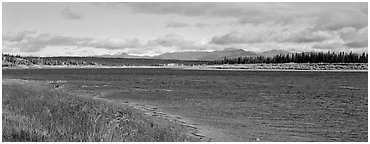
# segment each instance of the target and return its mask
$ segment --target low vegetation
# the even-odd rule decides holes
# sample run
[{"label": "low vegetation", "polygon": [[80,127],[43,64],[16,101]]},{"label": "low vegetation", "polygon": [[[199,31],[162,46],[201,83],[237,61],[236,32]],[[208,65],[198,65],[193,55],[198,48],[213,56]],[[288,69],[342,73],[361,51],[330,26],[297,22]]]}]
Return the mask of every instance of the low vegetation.
[{"label": "low vegetation", "polygon": [[36,57],[23,57],[19,55],[2,54],[2,66],[5,67],[21,65],[97,65],[97,63],[95,62],[89,62],[78,60],[72,59],[68,59],[62,60],[46,58]]},{"label": "low vegetation", "polygon": [[84,97],[70,95],[60,92],[49,90],[49,86],[39,85],[34,83],[10,84],[3,81],[2,102],[2,140],[6,142],[11,141],[53,141],[84,142],[88,141],[93,142],[97,142],[102,141],[106,142],[119,141],[197,141],[194,137],[188,136],[188,129],[163,119],[161,123],[140,113],[135,111],[129,107],[125,107],[121,105],[113,104]]}]

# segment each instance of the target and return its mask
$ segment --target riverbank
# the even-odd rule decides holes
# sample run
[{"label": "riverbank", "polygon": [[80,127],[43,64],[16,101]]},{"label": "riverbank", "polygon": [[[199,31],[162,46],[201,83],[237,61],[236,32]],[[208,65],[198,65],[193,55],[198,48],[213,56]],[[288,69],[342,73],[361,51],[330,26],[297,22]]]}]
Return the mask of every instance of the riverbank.
[{"label": "riverbank", "polygon": [[139,141],[144,142],[167,141],[199,141],[199,138],[193,136],[189,128],[170,121],[166,119],[147,116],[141,111],[136,110],[129,106],[93,99],[89,97],[68,94],[61,91],[62,87],[56,87],[49,83],[42,81],[34,81],[14,79],[3,79],[2,83],[3,87],[2,106],[2,126],[3,142],[18,141],[37,141],[60,142],[83,142],[91,141],[89,142]]},{"label": "riverbank", "polygon": [[331,64],[327,63],[282,63],[280,64],[235,64],[213,65],[198,65],[190,66],[186,65],[172,64],[157,66],[113,66],[91,65],[54,65],[23,65],[8,67],[3,67],[3,69],[45,69],[66,68],[168,68],[181,69],[204,70],[255,70],[260,71],[258,70],[265,71],[363,71],[368,71],[368,63],[335,63]]},{"label": "riverbank", "polygon": [[206,65],[187,67],[185,68],[194,69],[204,69],[223,70],[253,70],[282,71],[367,71],[368,69],[368,64],[366,63],[340,63],[336,64],[322,63],[282,63],[278,64],[235,64],[213,65]]}]

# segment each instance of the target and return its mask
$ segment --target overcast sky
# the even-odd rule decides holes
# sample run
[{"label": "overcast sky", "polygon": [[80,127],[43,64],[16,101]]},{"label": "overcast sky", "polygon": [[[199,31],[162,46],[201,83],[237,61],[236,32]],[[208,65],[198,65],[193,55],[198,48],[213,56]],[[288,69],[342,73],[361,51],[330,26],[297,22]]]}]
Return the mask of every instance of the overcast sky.
[{"label": "overcast sky", "polygon": [[261,52],[273,49],[287,50],[292,52],[313,51],[351,51],[360,52],[367,51],[368,45],[368,3],[346,3],[3,3],[2,11],[3,53],[9,53],[27,55],[50,56],[84,56],[108,54],[123,52],[135,55],[156,55],[168,52],[201,50],[206,51],[220,50],[231,47],[243,49],[249,51]]}]

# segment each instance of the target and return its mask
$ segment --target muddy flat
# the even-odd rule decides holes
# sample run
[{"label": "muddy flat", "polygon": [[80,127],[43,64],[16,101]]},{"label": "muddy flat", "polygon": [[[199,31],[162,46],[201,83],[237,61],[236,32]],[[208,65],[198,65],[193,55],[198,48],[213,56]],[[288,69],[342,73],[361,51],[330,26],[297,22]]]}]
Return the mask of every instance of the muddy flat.
[{"label": "muddy flat", "polygon": [[117,102],[135,107],[141,111],[146,111],[148,115],[155,117],[164,117],[192,127],[198,131],[193,134],[203,137],[204,141],[329,141],[367,141],[368,134],[367,129],[368,123],[367,104],[367,72],[281,71],[213,71],[174,69],[129,69],[103,69],[14,69],[3,70],[3,78],[15,78],[27,80],[34,80],[47,81],[56,88],[61,88],[69,92],[83,94],[105,100]]}]

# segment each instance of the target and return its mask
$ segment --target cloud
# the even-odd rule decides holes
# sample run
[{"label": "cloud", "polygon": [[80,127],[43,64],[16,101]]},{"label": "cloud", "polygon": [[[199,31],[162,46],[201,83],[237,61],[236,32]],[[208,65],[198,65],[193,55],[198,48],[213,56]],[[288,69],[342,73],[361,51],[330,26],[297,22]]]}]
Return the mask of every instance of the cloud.
[{"label": "cloud", "polygon": [[147,55],[156,55],[170,52],[191,51],[206,51],[219,50],[223,48],[223,46],[208,44],[208,42],[202,42],[205,40],[197,41],[192,41],[186,40],[183,36],[175,34],[166,34],[168,35],[161,36],[147,42],[142,49],[142,50],[147,52]]},{"label": "cloud", "polygon": [[34,37],[28,37],[23,41],[19,43],[14,44],[13,46],[20,47],[21,49],[21,51],[28,52],[34,52],[44,48],[47,46],[65,46],[78,45],[82,43],[87,43],[87,41],[93,40],[90,38],[79,38],[67,36],[63,36],[59,35],[42,33]]},{"label": "cloud", "polygon": [[368,15],[362,12],[361,9],[363,6],[354,7],[349,4],[348,8],[338,9],[330,9],[323,12],[322,12],[320,16],[317,16],[315,23],[317,24],[319,29],[325,29],[334,30],[339,29],[345,27],[353,27],[357,29],[364,28],[362,27],[367,27],[368,23]]},{"label": "cloud", "polygon": [[353,27],[346,27],[341,29],[340,29],[337,31],[341,38],[345,43],[345,47],[346,46],[350,48],[363,48],[368,47],[368,27],[360,28],[362,29],[357,29]]},{"label": "cloud", "polygon": [[187,27],[192,26],[190,24],[179,22],[170,21],[169,23],[168,21],[166,27],[172,28],[176,28]]},{"label": "cloud", "polygon": [[[73,53],[74,49],[80,53],[82,49],[91,51],[91,49],[99,49],[99,51],[106,50],[104,52],[113,50],[114,51],[119,50],[123,51],[134,52],[134,54],[143,54],[147,55],[160,54],[167,52],[182,50],[203,50],[203,45],[193,41],[189,41],[185,40],[183,36],[178,35],[174,34],[169,34],[150,40],[146,42],[142,42],[138,39],[133,39],[111,38],[101,39],[90,37],[76,37],[45,33],[37,34],[36,32],[31,35],[26,35],[30,32],[26,31],[16,33],[14,32],[3,33],[3,50],[10,52],[17,51],[23,53],[33,53],[46,55],[46,50],[50,50],[50,54],[68,54],[67,51],[69,51]],[[53,51],[52,48],[60,51]],[[206,49],[210,47],[205,46]]]},{"label": "cloud", "polygon": [[277,43],[281,44],[286,45],[296,44],[301,46],[306,45],[308,49],[327,50],[343,50],[345,51],[350,49],[367,48],[368,46],[368,28],[366,27],[358,29],[354,27],[345,27],[340,29],[332,30],[328,29],[324,30],[320,30],[315,27],[310,25],[292,24],[281,24],[272,23],[268,24],[250,24],[246,25],[242,28],[231,31],[222,35],[212,37],[209,43],[212,44],[225,46],[226,47],[232,45],[252,45],[256,46],[256,44]]},{"label": "cloud", "polygon": [[218,44],[221,45],[236,44],[252,42],[252,40],[250,39],[248,40],[243,38],[242,34],[238,32],[234,31],[232,32],[231,32],[221,36],[217,36],[213,37],[210,43]]},{"label": "cloud", "polygon": [[316,26],[320,30],[328,29],[332,30],[339,29],[343,27],[350,27],[361,28],[367,26],[368,19],[367,14],[368,9],[366,3],[357,2],[353,3],[342,3],[338,2],[336,3],[332,2],[328,3],[256,3],[247,2],[249,3],[201,3],[173,3],[166,2],[162,3],[124,3],[124,5],[136,13],[154,14],[161,15],[179,15],[193,17],[202,17],[223,18],[234,18],[238,24],[257,24],[273,22],[289,24],[290,23],[309,23]]},{"label": "cloud", "polygon": [[185,2],[173,3],[166,2],[160,3],[156,3],[146,2],[144,3],[123,3],[127,6],[132,9],[133,12],[137,13],[158,14],[175,14],[189,16],[197,16],[212,12],[214,7],[214,3],[183,3]]},{"label": "cloud", "polygon": [[96,47],[97,48],[114,49],[134,48],[142,47],[142,46],[141,42],[137,39],[125,39],[113,38],[109,38],[111,39],[94,40],[89,42],[86,46]]},{"label": "cloud", "polygon": [[368,46],[368,40],[363,40],[365,41],[358,41],[346,43],[345,46],[349,47],[350,48],[367,48]]},{"label": "cloud", "polygon": [[49,46],[67,46],[90,47],[96,48],[113,49],[118,49],[131,48],[140,47],[141,45],[138,39],[133,39],[131,40],[114,38],[102,39],[98,39],[90,37],[81,37],[63,36],[63,35],[43,33],[39,34],[32,33],[33,35],[26,35],[31,32],[25,31],[21,31],[23,32],[15,33],[13,32],[3,33],[3,39],[5,46],[10,47],[17,47],[23,52],[36,52],[40,50]]},{"label": "cloud", "polygon": [[146,45],[147,46],[154,46],[169,47],[184,46],[191,45],[195,42],[187,41],[185,40],[183,36],[178,35],[174,34],[168,34],[162,37],[159,37],[153,40],[147,42]]},{"label": "cloud", "polygon": [[316,43],[318,44],[314,44],[312,47],[315,49],[321,49],[328,50],[332,50],[340,48],[341,48],[344,46],[340,43]]},{"label": "cloud", "polygon": [[223,35],[219,36],[214,36],[211,41],[211,43],[223,45],[233,44],[248,43],[263,43],[267,42],[296,43],[303,43],[320,42],[325,41],[331,39],[335,39],[337,36],[337,34],[331,31],[317,30],[312,28],[312,26],[307,25],[295,24],[285,25],[287,24],[271,23],[264,24],[258,24],[260,25],[250,24],[245,26],[241,29],[234,30]]},{"label": "cloud", "polygon": [[320,30],[316,31],[315,31],[308,30],[304,31],[294,34],[290,36],[286,39],[281,41],[282,42],[286,42],[303,43],[320,42],[327,40],[334,39],[336,36],[336,34],[330,31],[324,31]]},{"label": "cloud", "polygon": [[361,41],[369,40],[368,39],[368,27],[360,28],[362,29],[357,29],[353,27],[344,27],[346,28],[339,29],[338,32],[343,40],[346,42]]},{"label": "cloud", "polygon": [[77,20],[82,19],[82,15],[69,9],[70,8],[65,8],[61,11],[61,15],[64,19]]},{"label": "cloud", "polygon": [[205,23],[197,23],[193,25],[196,27],[203,28],[204,27],[208,27],[212,25]]},{"label": "cloud", "polygon": [[4,41],[15,42],[19,42],[21,41],[30,35],[36,33],[32,31],[23,31],[18,33],[14,32],[8,32],[3,34],[2,40]]},{"label": "cloud", "polygon": [[[267,50],[274,49],[305,51],[315,50],[322,51],[331,50],[335,51],[358,50],[362,50],[368,48],[368,28],[366,27],[360,29],[353,27],[346,27],[335,30],[325,29],[327,30],[318,30],[312,25],[272,23],[266,23],[264,24],[248,24],[220,35],[210,37],[199,40],[187,40],[184,36],[176,34],[168,34],[146,41],[140,41],[139,39],[109,38],[77,37],[46,33],[39,33],[30,31],[12,32],[3,33],[3,51],[10,52],[37,53],[41,55],[47,55],[47,50],[51,51],[56,48],[55,54],[73,54],[75,49],[80,54],[87,55],[102,52],[111,54],[114,52],[128,52],[129,54],[150,55],[156,55],[168,52],[189,51],[205,50],[206,51],[221,50],[228,47],[242,48],[242,49],[260,52]],[[86,53],[83,53],[85,49]]]},{"label": "cloud", "polygon": [[204,23],[200,23],[190,24],[181,22],[177,22],[172,21],[168,22],[167,21],[166,27],[173,28],[180,28],[189,27],[193,26],[198,28],[202,28],[211,26],[210,24]]},{"label": "cloud", "polygon": [[[182,2],[170,3],[172,2],[154,3],[147,2],[145,3],[124,3],[129,9],[130,7],[132,11],[136,13],[156,14],[165,15],[177,15],[190,16],[213,17],[236,17],[253,16],[251,15],[266,13],[266,9],[271,9],[276,5],[269,3],[235,3],[223,2],[219,3],[209,2]],[[258,17],[257,15],[253,17]],[[272,13],[274,12],[269,12]]]}]

